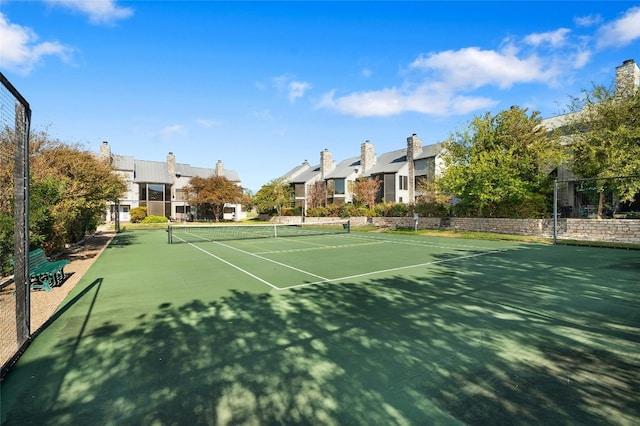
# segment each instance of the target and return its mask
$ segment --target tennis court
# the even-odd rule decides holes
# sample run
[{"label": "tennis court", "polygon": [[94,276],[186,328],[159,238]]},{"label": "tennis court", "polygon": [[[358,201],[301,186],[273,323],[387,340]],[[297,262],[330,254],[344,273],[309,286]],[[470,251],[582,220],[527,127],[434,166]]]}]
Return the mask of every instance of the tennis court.
[{"label": "tennis court", "polygon": [[2,417],[6,424],[312,424],[317,425],[378,424],[637,424],[640,417],[640,295],[638,291],[640,252],[620,250],[427,237],[354,231],[294,237],[198,240],[168,245],[166,231],[128,231],[118,235],[73,291],[48,326],[36,339],[2,383]]}]

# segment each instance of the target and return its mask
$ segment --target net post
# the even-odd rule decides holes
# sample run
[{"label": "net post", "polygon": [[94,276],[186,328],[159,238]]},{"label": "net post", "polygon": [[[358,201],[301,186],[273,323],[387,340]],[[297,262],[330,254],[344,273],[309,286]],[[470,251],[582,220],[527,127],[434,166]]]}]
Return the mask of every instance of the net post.
[{"label": "net post", "polygon": [[351,229],[351,224],[350,220],[347,220],[347,233],[350,233]]},{"label": "net post", "polygon": [[276,237],[278,237],[277,232],[277,224],[274,223],[273,228],[274,237],[278,238]]},{"label": "net post", "polygon": [[172,244],[172,230],[171,225],[168,225],[167,229],[168,239],[168,244]]},{"label": "net post", "polygon": [[557,206],[558,202],[558,180],[556,179],[554,180],[553,193],[553,244],[556,245],[557,243],[557,218],[558,210]]}]

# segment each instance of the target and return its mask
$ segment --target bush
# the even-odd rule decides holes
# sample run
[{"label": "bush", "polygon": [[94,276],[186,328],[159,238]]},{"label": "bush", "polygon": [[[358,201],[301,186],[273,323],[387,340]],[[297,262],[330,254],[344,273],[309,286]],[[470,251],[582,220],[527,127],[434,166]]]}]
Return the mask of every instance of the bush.
[{"label": "bush", "polygon": [[324,217],[328,216],[327,212],[328,212],[326,207],[321,206],[319,207],[311,208],[307,209],[307,216],[312,217]]},{"label": "bush", "polygon": [[163,216],[156,216],[153,215],[145,217],[142,221],[142,223],[162,223],[169,222],[167,218]]},{"label": "bush", "polygon": [[139,207],[131,208],[130,213],[130,221],[133,223],[139,223],[143,221],[147,216],[147,208],[143,206]]},{"label": "bush", "polygon": [[284,216],[300,216],[302,213],[302,207],[284,207],[283,206],[281,215]]},{"label": "bush", "polygon": [[415,205],[414,210],[420,217],[446,217],[449,213],[449,206],[443,204],[437,203],[422,203]]},{"label": "bush", "polygon": [[388,217],[405,217],[409,215],[409,208],[406,204],[402,203],[382,203],[375,206],[374,210],[377,216]]}]

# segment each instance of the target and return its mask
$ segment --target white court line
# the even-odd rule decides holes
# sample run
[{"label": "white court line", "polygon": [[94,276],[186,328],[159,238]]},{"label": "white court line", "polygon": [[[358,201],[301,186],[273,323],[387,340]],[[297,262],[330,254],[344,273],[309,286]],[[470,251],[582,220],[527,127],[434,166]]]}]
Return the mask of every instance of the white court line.
[{"label": "white court line", "polygon": [[186,243],[193,247],[218,260],[222,262],[259,281],[271,287],[276,290],[280,290],[282,289],[257,276],[244,269],[225,260],[199,247],[192,243]]},{"label": "white court line", "polygon": [[369,236],[359,235],[350,234],[349,236],[344,236],[344,238],[350,238],[368,240],[372,240],[391,243],[405,245],[410,245],[424,247],[465,250],[465,251],[482,249],[487,250],[491,250],[494,248],[488,247],[457,244],[448,245],[444,244],[434,244],[427,241],[423,242],[417,241],[401,241],[392,239]]},{"label": "white court line", "polygon": [[[295,267],[249,252],[213,240],[213,243],[223,246],[223,247],[238,251],[244,254],[252,256],[278,265],[320,279],[322,283],[329,280],[329,279],[319,275],[311,273]],[[282,290],[282,288],[278,287],[240,267],[213,254],[199,247],[192,243],[187,243],[191,246],[194,247],[203,252],[242,272],[263,283],[277,290]]]},{"label": "white court line", "polygon": [[324,245],[313,247],[309,247],[293,249],[281,250],[277,250],[257,252],[256,254],[272,254],[295,253],[313,251],[323,250],[330,249],[338,249],[358,247],[368,246],[382,244],[387,242],[382,240],[380,241],[359,243],[339,245]]},{"label": "white court line", "polygon": [[278,288],[279,291],[292,289],[332,282],[340,281],[368,276],[378,274],[396,271],[438,264],[481,256],[507,251],[507,249],[503,249],[501,250],[494,250],[486,252],[473,254],[447,259],[440,260],[418,264],[400,267],[381,270],[359,274],[337,278],[324,280],[315,282],[296,285],[280,288]]}]

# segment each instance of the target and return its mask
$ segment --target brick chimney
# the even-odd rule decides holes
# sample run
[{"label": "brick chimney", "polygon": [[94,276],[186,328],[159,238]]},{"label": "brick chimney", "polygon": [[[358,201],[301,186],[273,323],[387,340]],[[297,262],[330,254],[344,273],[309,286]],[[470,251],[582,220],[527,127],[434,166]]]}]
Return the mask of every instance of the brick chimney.
[{"label": "brick chimney", "polygon": [[360,161],[362,172],[364,173],[373,167],[376,163],[377,159],[375,155],[375,149],[373,144],[371,144],[369,140],[368,140],[361,144],[361,156]]},{"label": "brick chimney", "polygon": [[407,154],[406,154],[408,166],[408,203],[414,203],[415,199],[415,167],[414,158],[421,153],[422,149],[422,144],[420,138],[414,133],[412,136],[407,138]]},{"label": "brick chimney", "polygon": [[224,166],[221,160],[218,160],[215,167],[215,171],[214,175],[217,177],[224,177]]},{"label": "brick chimney", "polygon": [[324,179],[329,173],[335,169],[335,164],[332,158],[331,152],[326,149],[320,153],[321,178]]},{"label": "brick chimney", "polygon": [[640,70],[633,59],[624,60],[621,66],[616,67],[616,96],[623,96],[629,94],[638,89],[640,85]]},{"label": "brick chimney", "polygon": [[111,165],[112,163],[111,150],[108,141],[103,141],[100,147],[100,153],[99,157],[101,161],[105,162],[106,164]]}]

